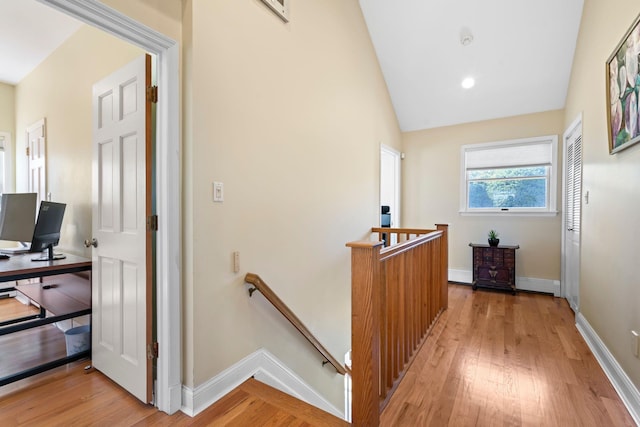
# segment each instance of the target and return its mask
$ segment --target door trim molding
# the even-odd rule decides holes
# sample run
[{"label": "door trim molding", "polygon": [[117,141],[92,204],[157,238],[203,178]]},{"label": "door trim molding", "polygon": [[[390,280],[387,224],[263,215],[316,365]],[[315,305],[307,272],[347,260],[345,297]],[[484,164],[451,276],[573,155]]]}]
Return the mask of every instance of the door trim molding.
[{"label": "door trim molding", "polygon": [[160,33],[95,0],[38,0],[38,1],[139,47],[156,56],[158,88],[160,95],[157,107],[156,152],[156,185],[158,189],[156,200],[156,209],[162,225],[157,233],[156,299],[157,311],[156,325],[160,356],[157,360],[157,371],[155,405],[158,409],[171,414],[179,410],[182,404],[181,399],[181,294],[180,194],[180,134],[179,107],[181,103],[179,92],[179,43]]}]

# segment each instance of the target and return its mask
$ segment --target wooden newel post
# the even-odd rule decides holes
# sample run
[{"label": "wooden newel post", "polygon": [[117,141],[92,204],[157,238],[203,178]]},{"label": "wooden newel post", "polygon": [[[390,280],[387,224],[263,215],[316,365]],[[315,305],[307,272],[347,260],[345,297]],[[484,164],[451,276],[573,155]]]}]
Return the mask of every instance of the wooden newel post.
[{"label": "wooden newel post", "polygon": [[350,242],[346,246],[351,248],[352,276],[352,425],[357,426],[375,427],[379,426],[380,406],[379,376],[380,332],[379,316],[380,308],[380,252],[383,242]]},{"label": "wooden newel post", "polygon": [[441,238],[440,252],[439,256],[440,256],[441,281],[441,308],[445,309],[448,308],[448,224],[436,224],[436,229],[444,232]]}]

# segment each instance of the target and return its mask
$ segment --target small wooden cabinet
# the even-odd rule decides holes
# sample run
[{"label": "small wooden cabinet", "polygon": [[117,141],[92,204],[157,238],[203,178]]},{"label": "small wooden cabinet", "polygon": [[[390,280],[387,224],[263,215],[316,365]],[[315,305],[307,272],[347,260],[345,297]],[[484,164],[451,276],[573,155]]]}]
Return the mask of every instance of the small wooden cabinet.
[{"label": "small wooden cabinet", "polygon": [[520,247],[517,245],[513,246],[503,245],[492,247],[486,244],[478,244],[470,243],[469,246],[472,247],[473,275],[473,279],[472,286],[475,291],[479,287],[506,290],[510,291],[515,295],[516,293],[516,250]]}]

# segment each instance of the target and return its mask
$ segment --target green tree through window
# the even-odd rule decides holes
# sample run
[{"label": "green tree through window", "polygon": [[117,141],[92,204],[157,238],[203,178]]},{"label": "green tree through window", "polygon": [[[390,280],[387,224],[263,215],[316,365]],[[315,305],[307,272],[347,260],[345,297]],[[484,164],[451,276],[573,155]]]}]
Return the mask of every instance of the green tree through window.
[{"label": "green tree through window", "polygon": [[548,166],[528,167],[473,170],[468,171],[468,208],[545,208],[547,199],[547,186]]}]

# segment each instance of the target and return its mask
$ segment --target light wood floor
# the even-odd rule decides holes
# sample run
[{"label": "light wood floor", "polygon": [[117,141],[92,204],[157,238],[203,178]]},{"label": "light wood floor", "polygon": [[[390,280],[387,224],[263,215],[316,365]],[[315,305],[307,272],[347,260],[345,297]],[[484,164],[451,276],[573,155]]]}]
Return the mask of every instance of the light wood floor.
[{"label": "light wood floor", "polygon": [[249,379],[213,405],[193,418],[179,412],[171,416],[158,411],[153,406],[145,405],[116,385],[98,371],[85,372],[83,366],[90,362],[85,361],[54,371],[36,380],[31,379],[28,386],[4,395],[0,394],[0,427],[25,426],[172,426],[227,426],[231,427],[276,426],[307,427],[319,426],[328,427],[342,427],[350,425],[342,420],[253,379]]},{"label": "light wood floor", "polygon": [[21,303],[14,298],[2,298],[0,301],[0,321],[9,320],[18,317],[25,316],[33,314],[37,314],[39,311],[37,308],[31,305],[26,305]]},{"label": "light wood floor", "polygon": [[473,292],[469,286],[449,285],[449,307],[420,352],[382,415],[382,426],[635,426],[635,424],[576,328],[573,313],[564,299],[529,293],[510,294],[480,290]]},{"label": "light wood floor", "polygon": [[[382,416],[381,426],[634,426],[633,421],[575,328],[573,314],[564,300],[547,296],[521,293],[516,296],[479,290],[474,293],[469,286],[451,285],[449,306],[410,369]],[[195,418],[179,413],[169,416],[141,403],[96,371],[85,373],[83,367],[91,362],[83,361],[0,388],[0,426],[141,426],[145,425],[174,426],[330,426],[344,424],[335,418],[320,419],[315,415],[290,415],[291,400],[285,394],[268,392],[254,381],[249,381]]]}]

